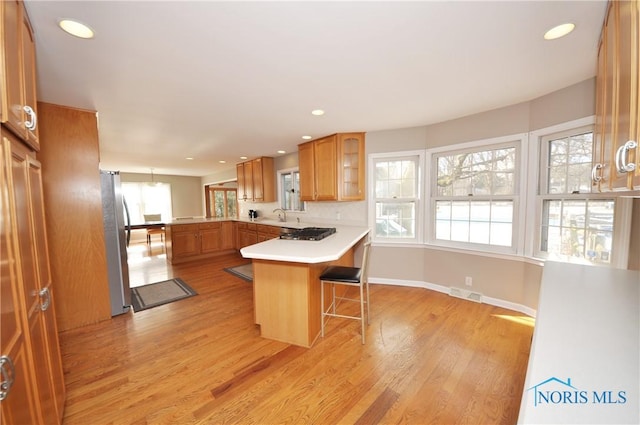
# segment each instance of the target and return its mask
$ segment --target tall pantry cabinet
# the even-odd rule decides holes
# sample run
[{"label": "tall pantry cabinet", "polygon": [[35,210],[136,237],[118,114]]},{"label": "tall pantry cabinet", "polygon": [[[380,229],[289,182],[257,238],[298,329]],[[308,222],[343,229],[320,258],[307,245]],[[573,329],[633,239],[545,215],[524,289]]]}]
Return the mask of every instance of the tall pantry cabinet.
[{"label": "tall pantry cabinet", "polygon": [[35,97],[35,60],[34,41],[29,20],[21,1],[0,1],[1,42],[0,63],[1,102],[0,157],[2,168],[0,175],[0,202],[2,213],[0,224],[0,260],[1,270],[0,295],[0,424],[60,424],[62,420],[65,392],[55,308],[54,282],[51,277],[45,221],[45,206],[43,200],[42,171],[37,155],[39,145]]}]

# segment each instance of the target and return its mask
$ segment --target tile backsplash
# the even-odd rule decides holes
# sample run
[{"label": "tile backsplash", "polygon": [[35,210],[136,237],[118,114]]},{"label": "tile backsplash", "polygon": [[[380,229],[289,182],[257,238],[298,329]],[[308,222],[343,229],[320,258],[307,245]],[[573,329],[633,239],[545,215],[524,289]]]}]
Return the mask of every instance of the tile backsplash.
[{"label": "tile backsplash", "polygon": [[[306,211],[302,212],[287,212],[287,221],[295,221],[298,217],[302,223],[307,222],[313,223],[317,222],[350,225],[367,226],[367,205],[366,201],[360,201],[356,202],[306,202]],[[239,202],[239,216],[248,218],[250,208],[258,211],[258,217],[264,217],[277,219],[278,213],[274,213],[273,210],[280,207],[277,202],[267,203],[257,203],[242,201]]]}]

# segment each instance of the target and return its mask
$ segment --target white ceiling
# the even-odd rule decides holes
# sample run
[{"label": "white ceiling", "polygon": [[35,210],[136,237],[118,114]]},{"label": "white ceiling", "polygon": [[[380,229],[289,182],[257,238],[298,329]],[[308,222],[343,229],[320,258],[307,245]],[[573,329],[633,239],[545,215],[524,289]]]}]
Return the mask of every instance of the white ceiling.
[{"label": "white ceiling", "polygon": [[[607,1],[334,2],[58,1],[26,1],[37,40],[39,100],[99,111],[101,168],[146,173],[201,176],[234,167],[241,157],[276,156],[279,149],[295,152],[303,134],[318,137],[336,132],[380,130],[425,125],[525,101],[595,76],[597,47]],[[61,31],[56,25],[59,18],[74,18],[91,26],[97,34],[93,40],[80,40]],[[547,42],[541,37],[548,28],[571,20],[577,29],[565,38]],[[325,109],[323,117],[311,116],[311,109]]]}]

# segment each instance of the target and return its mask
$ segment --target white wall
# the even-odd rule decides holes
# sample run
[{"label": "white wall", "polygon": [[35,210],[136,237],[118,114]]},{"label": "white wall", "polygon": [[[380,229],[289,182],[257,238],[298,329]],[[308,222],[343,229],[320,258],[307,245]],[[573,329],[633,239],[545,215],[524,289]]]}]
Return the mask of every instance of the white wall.
[{"label": "white wall", "polygon": [[[172,201],[172,217],[195,216],[200,216],[204,215],[203,203],[204,193],[201,184],[201,177],[196,177],[154,174],[153,178],[155,182],[169,183],[171,185]],[[121,173],[121,182],[151,182],[150,174],[126,173]]]}]

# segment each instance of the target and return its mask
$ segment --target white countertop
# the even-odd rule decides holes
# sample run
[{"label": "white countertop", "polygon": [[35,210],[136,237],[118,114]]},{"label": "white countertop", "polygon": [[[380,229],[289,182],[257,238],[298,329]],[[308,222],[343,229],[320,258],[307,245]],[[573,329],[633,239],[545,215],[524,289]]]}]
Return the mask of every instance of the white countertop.
[{"label": "white countertop", "polygon": [[581,424],[592,423],[607,424],[640,423],[640,272],[602,267],[577,265],[547,261],[544,266],[538,311],[518,422],[522,424]]},{"label": "white countertop", "polygon": [[174,220],[173,221],[164,223],[166,226],[185,224],[191,224],[228,221],[242,222],[275,226],[280,227],[300,228],[309,227],[337,227],[334,225],[313,223],[292,221],[282,222],[276,219],[262,218],[262,217],[253,220],[246,218],[232,218],[214,217],[210,218],[202,217],[195,217],[193,218]]},{"label": "white countertop", "polygon": [[[290,223],[281,223],[274,221],[283,227],[335,227],[337,232],[319,241],[273,239],[243,248],[240,251],[244,258],[289,262],[307,263],[312,264],[338,260],[343,255],[361,239],[368,234],[370,228],[359,226],[344,226],[313,223]],[[266,220],[258,223],[268,224]]]}]

